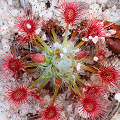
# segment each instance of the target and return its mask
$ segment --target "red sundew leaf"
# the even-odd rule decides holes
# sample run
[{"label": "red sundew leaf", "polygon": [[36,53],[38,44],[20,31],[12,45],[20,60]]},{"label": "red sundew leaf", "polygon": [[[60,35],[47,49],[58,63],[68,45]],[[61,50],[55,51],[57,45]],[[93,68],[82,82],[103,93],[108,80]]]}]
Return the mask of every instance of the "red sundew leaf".
[{"label": "red sundew leaf", "polygon": [[89,119],[95,120],[95,118],[101,118],[102,116],[100,115],[103,115],[106,110],[102,104],[100,103],[104,102],[99,98],[94,96],[86,95],[85,96],[81,98],[78,102],[78,112],[80,116],[84,118]]},{"label": "red sundew leaf", "polygon": [[51,105],[48,105],[48,107],[46,107],[44,111],[41,112],[41,116],[42,114],[41,118],[37,119],[40,120],[63,120],[64,119],[62,115],[61,114],[62,111],[58,108],[56,108],[58,107],[53,104],[49,104]]},{"label": "red sundew leaf", "polygon": [[[82,2],[77,2],[76,0],[73,2],[65,0],[60,0],[59,3],[61,5],[57,6],[60,8],[60,11],[62,15],[61,19],[64,19],[67,24],[74,24],[75,21],[79,19],[80,15],[80,14],[83,10],[84,5],[83,4]],[[79,7],[78,5],[79,3]]]},{"label": "red sundew leaf", "polygon": [[96,36],[101,37],[105,37],[105,34],[108,32],[105,32],[106,28],[107,27],[102,25],[104,25],[104,21],[101,21],[97,18],[92,18],[90,21],[89,19],[87,23],[86,36],[84,37],[89,38],[89,36],[92,36],[94,38]]},{"label": "red sundew leaf", "polygon": [[5,93],[6,101],[8,101],[9,105],[14,108],[17,108],[22,106],[22,104],[28,103],[29,100],[28,99],[30,95],[29,90],[30,89],[26,87],[23,85],[13,84],[10,86],[5,87]]},{"label": "red sundew leaf", "polygon": [[83,41],[86,37],[90,42],[91,40],[94,41],[94,40],[97,41],[94,39],[92,39],[96,37],[97,38],[98,37],[99,42],[102,37],[106,37],[104,38],[108,37],[107,38],[112,36],[108,30],[113,24],[114,23],[110,23],[110,22],[106,24],[106,21],[105,20],[101,20],[100,21],[99,16],[92,14],[92,17],[91,15],[89,16],[93,18],[89,18],[88,16],[88,19],[84,22],[86,23],[85,26],[86,27],[85,31],[82,31],[80,35],[80,37],[83,37]]},{"label": "red sundew leaf", "polygon": [[10,75],[18,75],[18,74],[22,69],[24,65],[23,66],[23,62],[18,59],[15,55],[10,53],[6,53],[2,58],[2,65],[1,65],[2,67],[2,71],[6,72],[4,73],[6,77]]},{"label": "red sundew leaf", "polygon": [[26,105],[30,106],[31,103],[34,103],[38,105],[38,103],[41,103],[42,101],[41,97],[39,93],[35,93],[37,92],[33,89],[27,87],[29,86],[27,84],[23,84],[13,83],[12,84],[3,86],[5,90],[4,94],[5,98],[5,102],[8,103],[9,107],[11,107],[16,109],[20,109],[23,107],[21,106],[26,106]]},{"label": "red sundew leaf", "polygon": [[108,86],[112,88],[113,90],[117,89],[118,90],[119,83],[120,79],[120,73],[118,72],[120,72],[118,68],[114,66],[106,64],[103,66],[101,66],[97,72],[97,73],[101,80],[102,81],[101,84],[102,85],[107,87]]},{"label": "red sundew leaf", "polygon": [[25,11],[25,14],[20,16],[21,17],[16,17],[15,27],[18,28],[18,32],[21,37],[20,38],[20,43],[22,40],[23,44],[25,42],[31,42],[32,40],[32,39],[36,33],[36,31],[39,27],[39,23],[38,25],[39,20],[37,18],[35,14],[31,13],[29,13],[29,16]]},{"label": "red sundew leaf", "polygon": [[117,81],[117,74],[118,74],[116,70],[113,68],[107,67],[103,67],[105,68],[101,68],[99,74],[103,81],[107,81],[105,82],[110,83],[113,81]]},{"label": "red sundew leaf", "polygon": [[96,96],[98,96],[104,98],[104,94],[105,96],[107,89],[106,91],[106,87],[102,86],[90,85],[92,86],[86,86],[84,92],[85,95]]}]

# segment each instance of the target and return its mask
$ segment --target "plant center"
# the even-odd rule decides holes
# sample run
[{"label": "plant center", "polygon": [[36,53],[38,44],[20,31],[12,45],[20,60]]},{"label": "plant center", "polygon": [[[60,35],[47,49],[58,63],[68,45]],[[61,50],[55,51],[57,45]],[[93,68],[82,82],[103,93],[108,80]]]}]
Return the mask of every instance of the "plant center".
[{"label": "plant center", "polygon": [[59,43],[54,43],[52,47],[52,49],[54,52],[55,53],[54,56],[49,56],[51,55],[46,54],[46,51],[43,51],[43,55],[45,55],[46,59],[49,59],[50,60],[49,64],[45,63],[41,63],[46,66],[42,69],[47,69],[45,70],[49,72],[50,71],[51,71],[53,76],[55,75],[56,77],[56,75],[60,77],[61,75],[62,77],[66,75],[66,73],[72,73],[74,69],[75,66],[77,66],[77,62],[75,58],[74,60],[75,52],[76,51],[72,50],[74,48],[74,44],[70,45],[70,47],[63,47],[63,45]]},{"label": "plant center", "polygon": [[53,64],[55,67],[62,71],[65,71],[71,68],[72,66],[72,60],[68,58],[65,56],[63,56],[63,57],[58,60],[60,61],[55,61]]}]

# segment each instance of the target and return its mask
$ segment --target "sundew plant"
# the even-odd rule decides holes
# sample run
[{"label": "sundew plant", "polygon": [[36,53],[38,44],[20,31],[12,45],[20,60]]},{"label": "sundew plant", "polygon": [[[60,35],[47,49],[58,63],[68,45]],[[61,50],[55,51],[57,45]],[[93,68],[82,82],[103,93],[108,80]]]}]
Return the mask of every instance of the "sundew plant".
[{"label": "sundew plant", "polygon": [[6,16],[1,12],[1,20],[4,21],[0,24],[1,32],[0,66],[1,78],[0,86],[1,88],[1,102],[4,106],[2,112],[7,111],[6,115],[8,120],[14,119],[31,120],[77,120],[81,119],[92,120],[100,120],[107,119],[111,110],[112,112],[113,100],[115,103],[114,95],[120,92],[120,65],[119,61],[120,47],[120,26],[114,22],[110,21],[109,16],[105,17],[101,8],[91,9],[91,3],[86,0],[81,1],[74,0],[44,1],[31,0],[25,1],[13,1],[11,5],[9,0],[8,5],[8,9],[4,9]]}]

